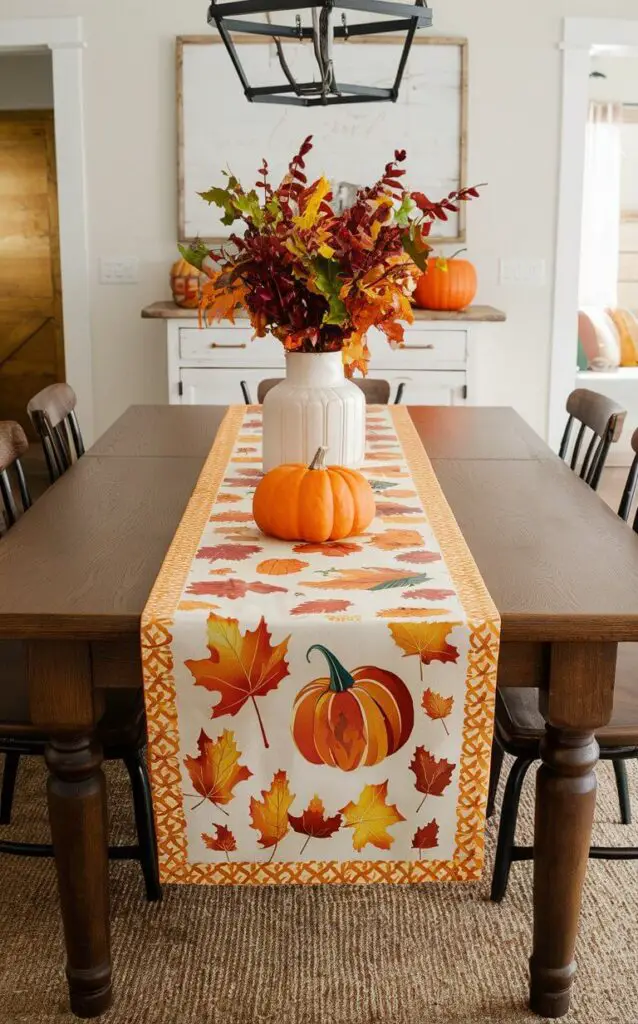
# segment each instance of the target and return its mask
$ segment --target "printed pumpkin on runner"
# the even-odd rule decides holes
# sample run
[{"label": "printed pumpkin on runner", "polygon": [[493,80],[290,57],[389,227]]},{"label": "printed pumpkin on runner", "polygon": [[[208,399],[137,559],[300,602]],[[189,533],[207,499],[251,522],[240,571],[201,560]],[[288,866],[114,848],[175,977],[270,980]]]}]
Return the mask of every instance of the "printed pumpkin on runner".
[{"label": "printed pumpkin on runner", "polygon": [[346,771],[377,764],[400,749],[410,737],[414,723],[414,711],[412,697],[405,683],[391,671],[373,666],[362,666],[348,672],[334,654],[322,645],[316,644],[307,651],[307,661],[312,651],[319,651],[328,662],[329,676],[316,679],[302,688],[294,703],[292,721],[293,739],[302,756],[312,764],[324,764]]}]

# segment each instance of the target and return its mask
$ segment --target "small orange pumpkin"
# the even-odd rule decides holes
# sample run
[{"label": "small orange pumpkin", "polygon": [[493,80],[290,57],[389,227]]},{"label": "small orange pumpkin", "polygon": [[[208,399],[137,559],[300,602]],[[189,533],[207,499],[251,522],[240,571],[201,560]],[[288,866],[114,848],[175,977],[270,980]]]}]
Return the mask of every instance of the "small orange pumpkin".
[{"label": "small orange pumpkin", "polygon": [[253,499],[253,513],[255,521],[263,533],[285,540],[317,542],[338,540],[363,532],[373,519],[376,511],[373,491],[367,480],[355,470],[338,466],[325,467],[326,447],[320,447],[309,466],[301,464],[284,464],[269,471],[258,484]]},{"label": "small orange pumpkin", "polygon": [[197,308],[201,295],[201,283],[208,279],[206,274],[201,273],[184,259],[179,259],[173,264],[170,274],[171,290],[175,304],[183,308]]},{"label": "small orange pumpkin", "polygon": [[463,309],[470,305],[476,294],[478,285],[476,271],[470,261],[453,258],[448,259],[430,258],[427,262],[427,271],[418,279],[413,298],[416,305],[424,309],[454,311]]},{"label": "small orange pumpkin", "polygon": [[377,764],[400,749],[410,737],[414,723],[414,711],[412,697],[405,683],[391,671],[372,666],[361,666],[349,673],[330,650],[316,643],[306,652],[308,661],[313,650],[319,650],[328,661],[330,678],[319,678],[304,686],[298,694],[293,707],[292,732],[296,746],[304,758],[311,763],[337,767],[344,771]]}]

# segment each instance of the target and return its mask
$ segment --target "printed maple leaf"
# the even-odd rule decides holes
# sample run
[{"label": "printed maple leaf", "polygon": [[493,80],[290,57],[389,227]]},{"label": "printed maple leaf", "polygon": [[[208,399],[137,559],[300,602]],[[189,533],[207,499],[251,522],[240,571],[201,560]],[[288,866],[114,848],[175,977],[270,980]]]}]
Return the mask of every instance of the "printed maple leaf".
[{"label": "printed maple leaf", "polygon": [[[366,454],[366,461],[369,460],[373,461],[377,460],[381,461],[386,460],[391,461],[400,459],[400,452],[387,451],[377,451],[373,452],[369,451]],[[375,469],[375,472],[380,472],[379,470]]]},{"label": "printed maple leaf", "polygon": [[444,719],[451,714],[455,700],[452,696],[447,698],[429,688],[425,690],[422,699],[422,705],[426,713],[430,719],[441,721],[448,736],[449,732]]},{"label": "printed maple leaf", "polygon": [[386,609],[377,612],[376,616],[380,618],[418,618],[422,619],[433,616],[449,614],[449,609],[443,608],[425,608],[424,607],[402,607]]},{"label": "printed maple leaf", "polygon": [[404,652],[404,657],[415,656],[419,657],[420,676],[423,680],[423,664],[428,665],[434,661],[439,661],[444,663],[457,661],[459,654],[458,649],[447,642],[450,631],[461,623],[389,623],[388,627],[395,642]]},{"label": "printed maple leaf", "polygon": [[228,476],[223,479],[223,486],[228,487],[245,488],[247,493],[251,493],[256,487],[258,482],[257,479],[253,479],[245,477]]},{"label": "printed maple leaf", "polygon": [[216,500],[215,498],[216,503],[235,503],[241,501],[241,496],[233,494],[225,493],[218,493]]},{"label": "printed maple leaf", "polygon": [[248,592],[252,592],[265,594],[278,592],[283,593],[287,592],[286,588],[265,583],[258,581],[248,582],[235,578],[226,578],[218,581],[195,581],[188,586],[187,593],[201,596],[210,595],[231,600],[245,597]]},{"label": "printed maple leaf", "polygon": [[196,792],[205,800],[209,800],[223,811],[223,806],[231,801],[235,795],[233,791],[237,784],[251,777],[253,773],[246,766],[239,763],[241,755],[236,746],[233,731],[226,730],[215,740],[211,739],[202,728],[198,741],[199,756],[195,757],[188,756],[184,757],[184,763]]},{"label": "printed maple leaf", "polygon": [[214,851],[222,851],[226,854],[226,859],[230,860],[228,853],[237,850],[237,845],[235,837],[232,832],[225,825],[214,824],[216,831],[215,836],[202,833],[202,840],[207,848]]},{"label": "printed maple leaf", "polygon": [[251,512],[222,512],[213,514],[210,518],[211,522],[233,523],[237,523],[253,521],[253,516]]},{"label": "printed maple leaf", "polygon": [[208,619],[207,633],[210,654],[208,658],[199,660],[188,660],[184,663],[193,676],[196,684],[220,695],[220,700],[212,709],[212,719],[225,715],[235,716],[248,700],[252,701],[259,723],[265,747],[269,746],[256,698],[260,697],[277,688],[282,679],[290,673],[286,659],[289,637],[274,647],[271,643],[271,636],[263,616],[255,630],[247,630],[242,637],[237,619],[221,617],[211,612]]},{"label": "printed maple leaf", "polygon": [[409,530],[389,529],[384,532],[372,535],[370,544],[382,550],[386,550],[391,551],[406,548],[424,546],[425,542],[421,534],[415,530]]},{"label": "printed maple leaf", "polygon": [[445,600],[446,598],[455,596],[455,591],[449,589],[437,588],[422,588],[406,591],[401,597],[405,599],[427,600],[436,601]]},{"label": "printed maple leaf", "polygon": [[376,502],[376,511],[378,516],[389,516],[417,514],[422,514],[422,510],[418,507],[414,507],[396,502]]},{"label": "printed maple leaf", "polygon": [[310,542],[296,544],[293,548],[294,553],[309,554],[322,554],[334,557],[344,557],[353,553],[361,552],[363,548],[360,544],[352,542],[343,541],[339,542],[318,542],[314,543]]},{"label": "printed maple leaf", "polygon": [[396,561],[414,564],[427,564],[441,560],[441,554],[425,550],[418,550],[416,551],[406,552],[395,556]]},{"label": "printed maple leaf", "polygon": [[263,534],[254,526],[230,526],[214,527],[214,533],[223,535],[226,540],[239,540],[243,542],[250,540],[258,540],[263,541]]},{"label": "printed maple leaf", "polygon": [[[261,478],[263,475],[263,471],[260,469],[248,467],[240,466],[237,469],[237,471],[244,476],[248,476],[257,478]],[[254,461],[254,460],[234,459],[231,461],[236,462]]]},{"label": "printed maple leaf", "polygon": [[382,850],[389,850],[395,838],[386,831],[392,825],[406,820],[396,806],[386,804],[388,781],[378,784],[369,784],[364,787],[357,802],[350,802],[339,811],[344,816],[344,826],[354,828],[353,846],[358,852],[368,843]]},{"label": "printed maple leaf", "polygon": [[439,825],[434,818],[429,823],[417,829],[412,841],[412,848],[419,850],[419,859],[421,859],[421,851],[424,850],[436,848],[438,845]]},{"label": "printed maple leaf", "polygon": [[210,561],[242,561],[247,559],[263,550],[260,546],[237,543],[226,543],[218,545],[201,547],[197,552],[196,559],[206,559]]},{"label": "printed maple leaf", "polygon": [[261,833],[259,842],[263,848],[273,847],[268,863],[272,860],[278,844],[289,830],[288,811],[296,796],[290,793],[287,774],[282,769],[275,773],[269,790],[261,790],[262,801],[251,796],[250,804],[251,826]]},{"label": "printed maple leaf", "polygon": [[300,851],[300,855],[303,854],[311,838],[329,838],[340,828],[342,821],[341,813],[338,813],[331,817],[326,817],[324,804],[316,793],[300,816],[288,815],[289,822],[294,831],[307,837]]},{"label": "printed maple leaf", "polygon": [[324,601],[319,600],[315,601],[306,601],[292,609],[290,614],[297,615],[328,613],[342,612],[351,607],[352,601],[335,599],[331,600],[329,599]]},{"label": "printed maple leaf", "polygon": [[452,773],[456,767],[456,764],[448,762],[445,758],[437,759],[421,745],[416,750],[412,761],[408,767],[414,772],[416,778],[415,785],[417,791],[424,794],[423,799],[416,810],[418,814],[427,796],[441,796],[451,782]]},{"label": "printed maple leaf", "polygon": [[413,574],[406,571],[382,567],[368,567],[359,569],[343,569],[335,568],[325,572],[336,574],[328,579],[325,575],[321,581],[308,581],[302,585],[322,589],[357,590],[377,591],[401,587],[415,586],[428,580],[428,576],[424,574]]}]

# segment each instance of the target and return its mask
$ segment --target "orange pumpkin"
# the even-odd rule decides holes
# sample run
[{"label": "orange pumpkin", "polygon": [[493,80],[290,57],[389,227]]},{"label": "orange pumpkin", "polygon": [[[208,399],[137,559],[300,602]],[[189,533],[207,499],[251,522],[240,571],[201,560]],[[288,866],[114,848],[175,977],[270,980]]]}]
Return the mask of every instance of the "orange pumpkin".
[{"label": "orange pumpkin", "polygon": [[476,294],[478,284],[476,270],[469,261],[453,258],[448,259],[430,258],[427,262],[427,271],[418,280],[413,298],[416,305],[424,309],[454,311],[463,309],[470,305]]},{"label": "orange pumpkin", "polygon": [[253,513],[255,521],[263,533],[285,540],[316,542],[340,539],[363,532],[375,516],[375,501],[371,486],[363,476],[353,469],[337,466],[324,467],[326,448],[322,447],[317,452],[310,466],[299,464],[284,464],[266,473],[256,488],[253,500]]},{"label": "orange pumpkin", "polygon": [[183,308],[198,308],[201,294],[201,283],[207,279],[207,275],[202,273],[183,259],[180,259],[173,264],[170,274],[170,282],[174,303]]},{"label": "orange pumpkin", "polygon": [[307,652],[308,661],[313,650],[321,651],[329,664],[330,677],[315,679],[300,690],[293,707],[292,732],[296,747],[309,763],[337,767],[344,771],[377,764],[400,749],[410,737],[414,723],[414,710],[411,694],[403,681],[390,671],[375,666],[361,666],[349,673],[331,651],[316,643]]}]

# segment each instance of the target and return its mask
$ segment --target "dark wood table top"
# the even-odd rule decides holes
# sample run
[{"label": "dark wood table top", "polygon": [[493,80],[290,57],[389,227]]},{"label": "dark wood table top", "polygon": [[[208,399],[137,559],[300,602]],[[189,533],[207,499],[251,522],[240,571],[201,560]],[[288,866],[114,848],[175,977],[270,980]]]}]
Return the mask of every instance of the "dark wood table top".
[{"label": "dark wood table top", "polygon": [[[507,410],[447,409],[410,410],[433,460],[438,477],[502,617],[502,640],[638,640],[638,538],[595,494],[583,485],[537,438],[533,444],[526,430],[511,431],[519,418]],[[0,637],[16,636],[99,639],[136,637],[143,608],[224,411],[210,407],[133,407],[118,421],[96,446],[44,495],[0,544]],[[513,457],[512,448],[524,454]]]},{"label": "dark wood table top", "polygon": [[[508,407],[411,407],[410,412],[431,459],[528,459],[532,458],[553,459],[557,458],[541,439],[515,411]],[[226,410],[220,406],[158,405],[139,405],[130,407],[89,450],[89,455],[177,457],[184,455],[205,457],[209,452],[217,429]]]}]

